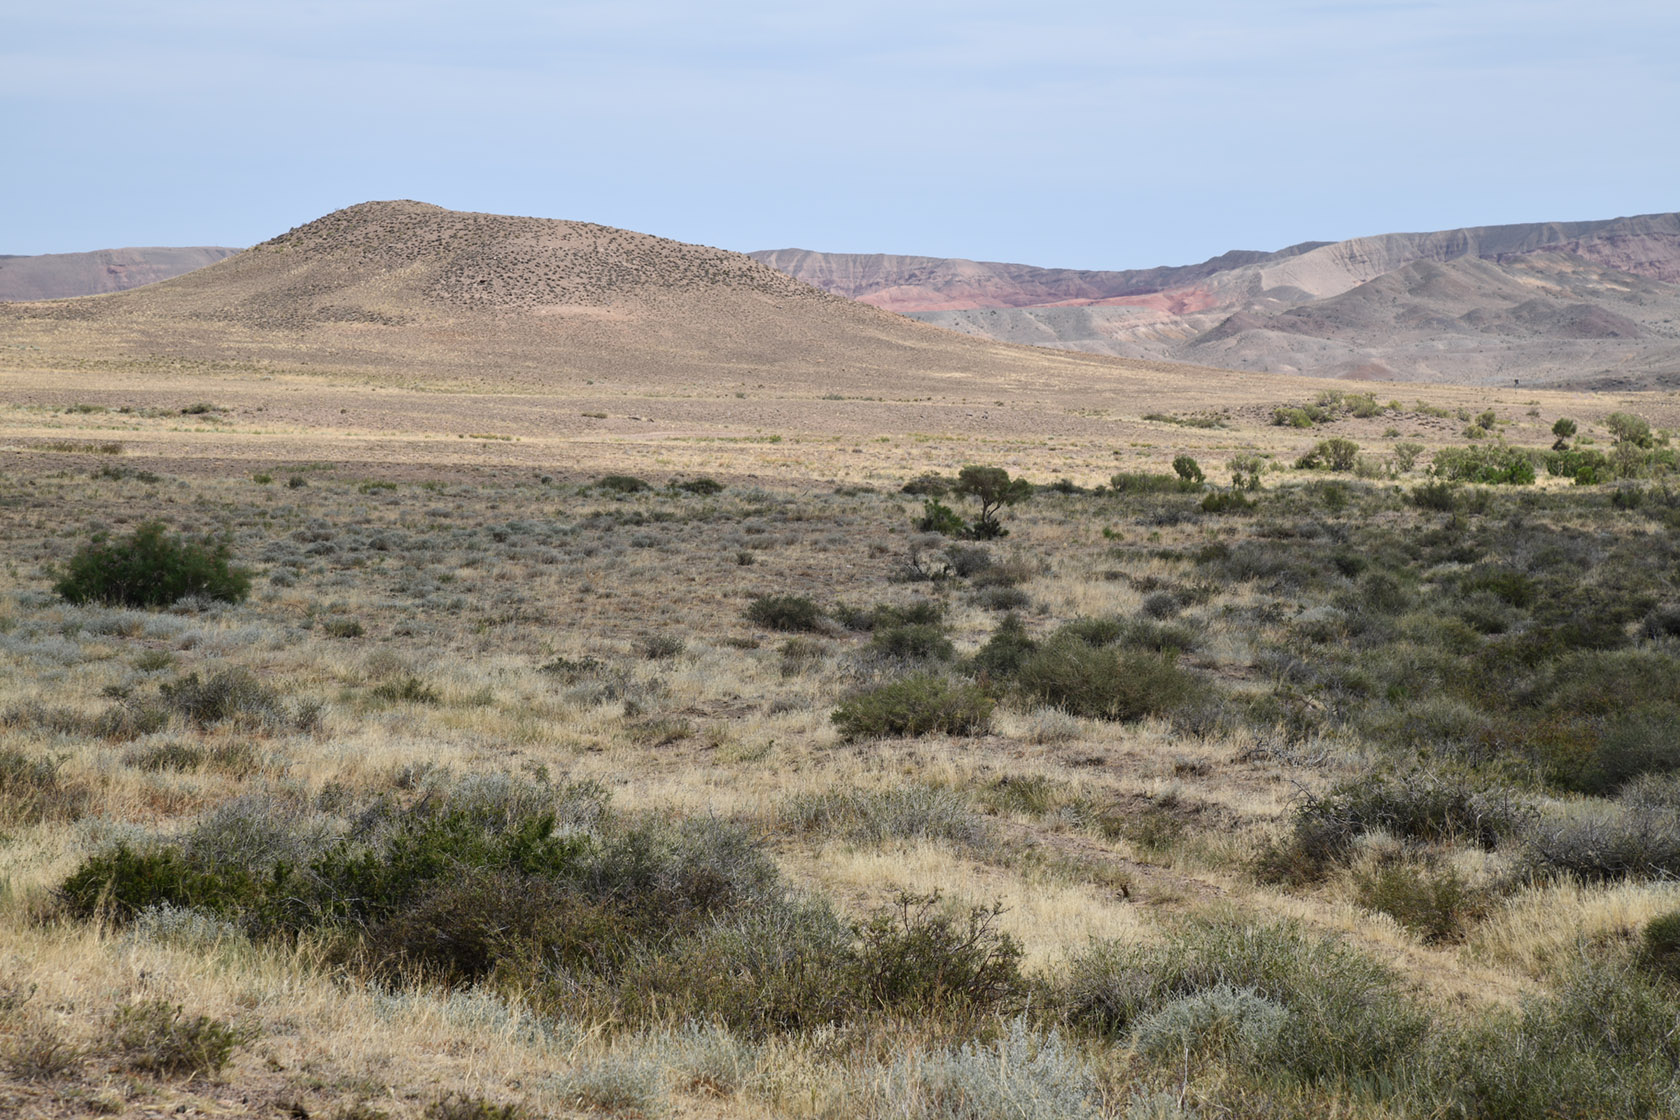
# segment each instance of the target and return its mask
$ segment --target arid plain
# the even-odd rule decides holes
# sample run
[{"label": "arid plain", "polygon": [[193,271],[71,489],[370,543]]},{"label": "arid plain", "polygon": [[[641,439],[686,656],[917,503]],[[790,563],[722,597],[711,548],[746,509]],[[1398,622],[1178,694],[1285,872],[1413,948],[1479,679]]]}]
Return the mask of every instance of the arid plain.
[{"label": "arid plain", "polygon": [[[1680,999],[1660,920],[1680,909],[1674,742],[1679,619],[1671,442],[1680,395],[1571,393],[1289,378],[1040,350],[959,336],[806,288],[746,258],[621,231],[384,202],[340,212],[200,272],[110,297],[0,307],[0,899],[0,1107],[19,1115],[191,1115],[494,1120],[559,1115],[1033,1117],[1670,1115],[1678,1107],[1669,1035]],[[67,601],[53,590],[79,547],[156,520],[191,539],[223,540],[252,583],[241,602],[192,597],[160,610]],[[1031,481],[999,513],[1006,536],[969,540],[936,516],[979,517],[959,471],[979,464]],[[1560,417],[1620,472],[1588,486],[1549,472]],[[1532,483],[1488,484],[1448,469],[1465,447],[1531,465]],[[151,870],[123,880],[112,851]]]}]

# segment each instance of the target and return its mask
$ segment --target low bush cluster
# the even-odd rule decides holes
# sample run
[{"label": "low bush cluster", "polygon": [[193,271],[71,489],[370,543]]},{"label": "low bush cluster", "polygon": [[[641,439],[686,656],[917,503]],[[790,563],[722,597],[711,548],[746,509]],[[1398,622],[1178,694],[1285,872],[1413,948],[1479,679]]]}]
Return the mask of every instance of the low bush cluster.
[{"label": "low bush cluster", "polygon": [[1335,940],[1313,938],[1294,925],[1264,925],[1230,920],[1195,922],[1178,929],[1158,945],[1097,944],[1072,961],[1056,998],[1071,1024],[1111,1037],[1135,1039],[1144,1049],[1188,1043],[1191,1052],[1215,1050],[1278,1068],[1307,1081],[1393,1076],[1416,1051],[1426,1036],[1427,1016],[1412,1002],[1398,974]]},{"label": "low bush cluster", "polygon": [[[66,916],[128,924],[149,913],[202,914],[260,940],[289,940],[308,933],[332,959],[387,981],[423,979],[447,985],[477,982],[519,990],[538,1008],[588,1009],[620,1021],[711,1020],[747,1034],[803,1029],[877,1015],[932,1014],[941,1021],[975,1020],[1015,1007],[1027,993],[1017,944],[997,928],[998,907],[952,908],[935,896],[904,895],[862,921],[844,922],[824,903],[791,893],[760,846],[739,830],[707,820],[623,820],[600,813],[600,790],[507,782],[447,787],[401,811],[378,806],[360,817],[356,831],[314,832],[270,802],[229,807],[174,843],[119,844],[84,860],[57,890]],[[190,1041],[238,1044],[236,1038],[152,1008],[127,1015],[123,1023],[154,1041],[172,1031]],[[920,810],[905,805],[858,813],[911,820]],[[973,828],[947,806],[944,825],[930,827]],[[830,811],[806,807],[818,821]]]}]

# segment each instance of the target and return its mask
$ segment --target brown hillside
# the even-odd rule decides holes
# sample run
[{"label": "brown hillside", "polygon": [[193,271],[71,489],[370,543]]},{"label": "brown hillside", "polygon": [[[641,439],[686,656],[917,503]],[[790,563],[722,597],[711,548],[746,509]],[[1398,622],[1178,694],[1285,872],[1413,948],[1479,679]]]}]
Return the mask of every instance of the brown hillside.
[{"label": "brown hillside", "polygon": [[[30,364],[203,362],[399,379],[407,383],[533,389],[591,380],[684,392],[704,383],[921,396],[971,382],[987,388],[1098,384],[1128,375],[1178,373],[1178,367],[1041,351],[967,338],[819,291],[743,255],[587,223],[456,212],[417,202],[369,202],[335,212],[206,269],[130,293],[0,308],[0,337],[35,354]],[[1196,377],[1217,381],[1230,375],[1200,370]]]}]

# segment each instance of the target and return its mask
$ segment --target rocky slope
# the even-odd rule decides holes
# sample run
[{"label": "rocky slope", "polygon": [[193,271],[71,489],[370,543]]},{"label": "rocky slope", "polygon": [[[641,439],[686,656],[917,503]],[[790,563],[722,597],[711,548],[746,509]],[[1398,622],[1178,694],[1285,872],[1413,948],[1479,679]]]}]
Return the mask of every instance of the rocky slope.
[{"label": "rocky slope", "polygon": [[754,255],[809,282],[967,334],[1033,345],[1287,373],[1483,383],[1517,380],[1609,385],[1680,385],[1680,213],[1599,221],[1498,226],[1305,244],[1275,253],[1234,253],[1188,268],[1096,273],[977,262],[778,251]]},{"label": "rocky slope", "polygon": [[174,277],[210,265],[237,253],[237,249],[221,247],[135,247],[90,252],[25,256],[0,256],[0,301],[25,301],[64,298],[121,291]]}]

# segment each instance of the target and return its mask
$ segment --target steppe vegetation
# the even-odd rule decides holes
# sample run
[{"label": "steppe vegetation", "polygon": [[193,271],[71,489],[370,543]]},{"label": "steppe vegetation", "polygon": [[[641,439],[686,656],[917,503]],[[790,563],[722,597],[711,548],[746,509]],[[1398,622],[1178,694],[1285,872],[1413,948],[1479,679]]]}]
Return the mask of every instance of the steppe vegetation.
[{"label": "steppe vegetation", "polygon": [[566,1115],[863,1117],[1574,1116],[1674,1114],[1680,942],[1675,735],[1675,397],[1316,382],[995,345],[821,295],[736,255],[595,226],[373,202],[328,216],[201,273],[100,299],[0,307],[0,883],[0,1113],[504,1120]]},{"label": "steppe vegetation", "polygon": [[[1558,444],[1522,449],[1467,411],[1448,444],[1340,434],[1418,409],[1335,395],[1260,412],[1305,429],[1303,453],[1262,455],[1222,428],[1223,454],[1134,461],[1097,487],[984,464],[916,470],[874,487],[634,471],[415,474],[281,460],[245,474],[111,468],[122,454],[16,457],[0,484],[5,523],[0,686],[0,1107],[24,1115],[204,1113],[451,1120],[600,1114],[841,1117],[1588,1116],[1680,1114],[1680,705],[1680,502],[1668,432],[1626,419],[1551,425]],[[144,582],[124,564],[193,579]]]}]

